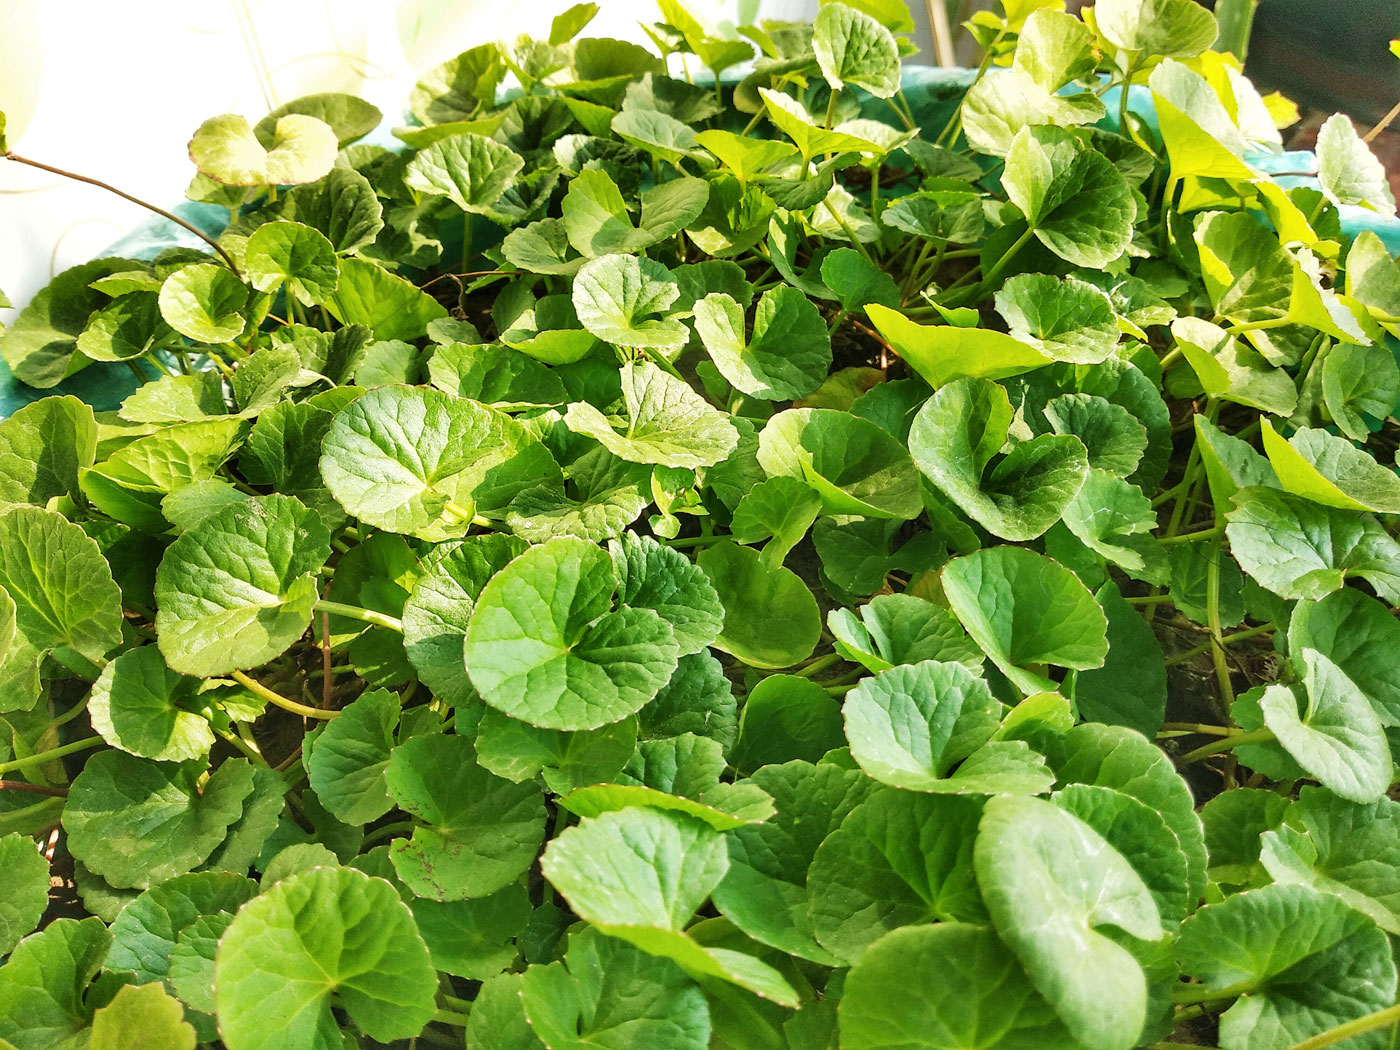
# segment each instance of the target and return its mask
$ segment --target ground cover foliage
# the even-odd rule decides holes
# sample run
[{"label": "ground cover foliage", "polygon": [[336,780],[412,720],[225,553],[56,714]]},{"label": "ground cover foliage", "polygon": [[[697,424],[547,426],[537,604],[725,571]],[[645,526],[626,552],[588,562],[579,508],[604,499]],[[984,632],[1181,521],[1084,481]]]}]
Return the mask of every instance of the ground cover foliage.
[{"label": "ground cover foliage", "polygon": [[[1400,272],[1375,232],[1343,233],[1358,207],[1393,216],[1385,175],[1345,117],[1323,128],[1316,185],[1266,174],[1289,103],[1260,97],[1215,42],[1214,17],[1189,0],[1102,0],[1081,19],[1029,0],[973,22],[989,56],[962,101],[939,126],[915,126],[899,81],[910,18],[891,0],[825,4],[813,24],[750,26],[723,40],[666,0],[649,49],[585,35],[591,3],[555,18],[546,39],[475,47],[423,78],[397,149],[363,143],[382,115],[346,95],[305,97],[257,122],[217,116],[194,133],[192,197],[231,209],[216,248],[97,260],[60,274],[5,333],[0,349],[17,377],[46,388],[94,362],[128,362],[146,381],[112,413],[48,396],[0,424],[0,1048],[299,1049],[417,1045],[499,1050],[1098,1050],[1197,1045],[1233,1050],[1395,1047],[1400,805],[1392,796],[1400,717],[1396,441]],[[712,83],[756,55],[752,73]]]}]

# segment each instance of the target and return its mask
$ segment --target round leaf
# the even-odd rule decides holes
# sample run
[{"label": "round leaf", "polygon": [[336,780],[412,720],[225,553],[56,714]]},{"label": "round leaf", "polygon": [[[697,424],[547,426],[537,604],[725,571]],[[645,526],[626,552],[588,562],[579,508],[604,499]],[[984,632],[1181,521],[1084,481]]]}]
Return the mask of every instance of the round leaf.
[{"label": "round leaf", "polygon": [[340,275],[332,243],[321,233],[309,226],[287,221],[274,221],[258,227],[249,238],[245,250],[245,268],[252,286],[263,292],[274,291],[285,282],[289,293],[306,306],[322,303],[334,293]]},{"label": "round leaf", "polygon": [[696,561],[710,579],[724,607],[724,627],[714,646],[753,666],[767,668],[788,667],[810,656],[820,637],[821,623],[818,605],[808,586],[794,573],[785,568],[768,569],[761,564],[761,553],[723,540],[703,550]]},{"label": "round leaf", "polygon": [[303,114],[290,114],[277,119],[270,146],[265,149],[243,117],[231,113],[209,119],[199,127],[189,145],[189,154],[201,173],[221,183],[238,186],[285,185],[312,182],[324,176],[333,166],[339,146],[335,132],[322,120]]},{"label": "round leaf", "polygon": [[243,313],[247,303],[249,288],[225,267],[207,263],[200,263],[183,267],[172,274],[162,283],[159,295],[159,306],[162,317],[176,331],[198,342],[221,343],[234,339],[243,333],[247,323]]},{"label": "round leaf", "polygon": [[830,337],[819,312],[803,292],[784,284],[765,292],[756,309],[752,334],[746,339],[743,307],[723,291],[709,294],[695,304],[695,327],[716,367],[733,386],[744,393],[767,400],[789,400],[810,394],[826,377],[832,362]]},{"label": "round leaf", "polygon": [[348,868],[318,868],[284,879],[239,911],[220,943],[215,970],[215,993],[221,1035],[230,1050],[336,1050],[344,1044],[333,1008],[342,1009],[366,1035],[380,1042],[415,1037],[434,1013],[437,979],[411,914],[390,884]]},{"label": "round leaf", "polygon": [[183,761],[206,756],[215,739],[212,727],[199,709],[205,705],[196,700],[201,682],[169,670],[157,647],[143,646],[126,652],[107,664],[93,688],[88,708],[94,728],[108,743],[132,754],[160,761]]},{"label": "round leaf", "polygon": [[0,836],[0,868],[7,873],[5,888],[0,893],[0,955],[8,955],[21,940],[37,926],[48,905],[49,883],[49,866],[45,857],[36,847],[35,841],[27,835],[16,833]]}]

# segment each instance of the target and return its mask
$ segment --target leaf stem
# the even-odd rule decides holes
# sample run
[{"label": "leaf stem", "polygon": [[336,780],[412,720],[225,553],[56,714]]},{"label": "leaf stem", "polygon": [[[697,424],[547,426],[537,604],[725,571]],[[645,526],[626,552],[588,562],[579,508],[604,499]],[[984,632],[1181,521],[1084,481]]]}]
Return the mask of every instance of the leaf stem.
[{"label": "leaf stem", "polygon": [[843,657],[836,653],[830,653],[816,659],[791,674],[796,677],[811,677],[830,667],[843,661]]},{"label": "leaf stem", "polygon": [[0,780],[0,791],[11,790],[40,795],[58,797],[67,797],[69,789],[65,787],[57,787],[33,784],[25,781],[5,780]]},{"label": "leaf stem", "polygon": [[1398,103],[1363,137],[1363,141],[1368,143],[1381,133],[1398,117],[1400,117],[1400,102],[1396,102]]},{"label": "leaf stem", "polygon": [[0,775],[23,770],[29,767],[55,760],[100,746],[105,742],[100,736],[91,736],[44,752],[40,752],[30,756],[0,763]]},{"label": "leaf stem", "polygon": [[1222,556],[1221,544],[1218,539],[1212,546],[1210,559],[1207,566],[1207,620],[1213,643],[1211,652],[1224,710],[1228,711],[1235,699],[1225,647],[1221,644],[1220,599],[1220,560]]},{"label": "leaf stem", "polygon": [[[1263,625],[1220,636],[1219,643],[1223,646],[1227,646],[1235,642],[1244,640],[1277,630],[1277,625],[1271,622]],[[1193,648],[1174,655],[1166,659],[1165,664],[1169,667],[1185,662],[1205,652],[1215,644],[1215,640],[1211,639]]]},{"label": "leaf stem", "polygon": [[1172,1002],[1177,1005],[1185,1005],[1221,1001],[1235,998],[1254,990],[1255,984],[1248,982],[1242,982],[1220,989],[1210,989],[1200,984],[1181,984],[1172,989]]},{"label": "leaf stem", "polygon": [[1352,1037],[1370,1032],[1400,1022],[1400,1004],[1397,1004],[1344,1023],[1317,1035],[1294,1044],[1289,1050],[1322,1050]]},{"label": "leaf stem", "polygon": [[320,598],[313,607],[315,610],[365,622],[373,625],[387,628],[401,634],[403,633],[403,625],[400,620],[386,614]]},{"label": "leaf stem", "polygon": [[466,1027],[469,1018],[468,1014],[442,1009],[434,1012],[432,1020],[438,1023],[459,1027]]},{"label": "leaf stem", "polygon": [[1210,742],[1178,758],[1178,763],[1183,765],[1192,763],[1215,754],[1230,750],[1238,746],[1272,741],[1276,739],[1275,734],[1270,729],[1260,729],[1254,731],[1239,733]]},{"label": "leaf stem", "polygon": [[327,711],[310,707],[285,697],[251,678],[240,670],[233,670],[229,676],[251,692],[270,703],[287,711],[305,718],[328,720],[339,715],[340,711]]},{"label": "leaf stem", "polygon": [[11,152],[5,152],[5,159],[33,167],[74,180],[99,187],[148,210],[182,227],[210,245],[225,261],[236,277],[243,278],[232,257],[215,240],[192,224],[172,213],[125,192],[103,181],[30,159]]},{"label": "leaf stem", "polygon": [[1225,528],[1224,524],[1219,524],[1209,529],[1195,532],[1168,536],[1158,541],[1163,545],[1170,545],[1203,540],[1215,539],[1223,535]]},{"label": "leaf stem", "polygon": [[1236,735],[1240,735],[1240,731],[1232,727],[1211,725],[1198,723],[1174,722],[1163,722],[1161,729],[1163,733],[1186,733],[1226,737]]}]

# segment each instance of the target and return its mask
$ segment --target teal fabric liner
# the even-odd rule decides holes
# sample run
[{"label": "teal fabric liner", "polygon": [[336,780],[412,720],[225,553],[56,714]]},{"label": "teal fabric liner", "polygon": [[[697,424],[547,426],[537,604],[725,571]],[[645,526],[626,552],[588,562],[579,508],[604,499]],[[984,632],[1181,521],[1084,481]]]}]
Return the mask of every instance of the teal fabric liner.
[{"label": "teal fabric liner", "polygon": [[[0,420],[36,399],[56,394],[72,394],[102,411],[115,409],[139,384],[131,370],[123,364],[94,363],[54,388],[38,390],[16,380],[5,363],[0,359]],[[973,70],[907,65],[902,74],[902,90],[916,125],[935,137],[951,119],[961,96],[976,76]],[[152,217],[109,246],[103,255],[149,260],[171,246],[201,247],[203,242],[167,219]],[[1400,219],[1386,219],[1366,209],[1345,206],[1341,210],[1342,230],[1351,237],[1367,229],[1377,232],[1392,255],[1400,253]],[[1260,150],[1247,156],[1248,163],[1270,172],[1316,172],[1316,158],[1311,152],[1268,153]],[[230,220],[227,208],[185,201],[172,209],[176,214],[215,237]],[[1135,85],[1130,92],[1130,108],[1155,129],[1156,122],[1149,89]],[[387,121],[365,140],[396,149],[403,144],[391,136],[392,122]],[[1117,130],[1118,88],[1112,88],[1103,97],[1109,113],[1102,125]],[[870,97],[863,105],[865,116],[888,120],[892,115],[886,102]],[[1289,175],[1279,179],[1285,186],[1316,185],[1316,177]]]}]

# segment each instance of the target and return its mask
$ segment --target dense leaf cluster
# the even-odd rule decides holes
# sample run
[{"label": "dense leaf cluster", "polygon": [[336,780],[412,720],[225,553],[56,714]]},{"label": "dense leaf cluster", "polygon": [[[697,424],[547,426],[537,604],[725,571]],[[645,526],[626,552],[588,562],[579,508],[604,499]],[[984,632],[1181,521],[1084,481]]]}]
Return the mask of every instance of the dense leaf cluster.
[{"label": "dense leaf cluster", "polygon": [[0,424],[0,1048],[325,1049],[392,1044],[498,1050],[1127,1050],[1163,1042],[1247,1050],[1395,1046],[1400,887],[1400,804],[1392,796],[1400,714],[1396,442],[1400,270],[1358,211],[1395,212],[1383,171],[1344,117],[1322,127],[1315,182],[1275,175],[1288,103],[1259,97],[1192,0],[1101,0],[1080,19],[1033,0],[972,20],[988,58],[959,103],[917,125],[899,83],[910,18],[897,0],[826,3],[813,24],[746,26],[728,40],[666,0],[649,49],[581,34],[596,5],[566,11],[543,39],[474,47],[423,78],[395,147],[367,142],[381,114],[346,95],[308,96],[256,123],[221,115],[194,133],[191,197],[230,209],[217,253],[173,247],[151,260],[104,258],[61,273],[18,317],[0,347],[17,377],[46,389],[94,362],[127,363],[144,381],[113,413],[46,396]]}]

